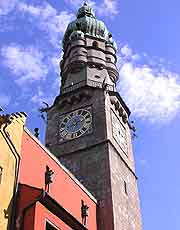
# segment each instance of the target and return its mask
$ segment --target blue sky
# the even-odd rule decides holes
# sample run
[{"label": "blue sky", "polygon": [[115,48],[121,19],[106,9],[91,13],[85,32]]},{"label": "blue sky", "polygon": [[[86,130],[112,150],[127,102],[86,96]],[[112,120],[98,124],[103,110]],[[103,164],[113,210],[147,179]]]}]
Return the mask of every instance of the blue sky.
[{"label": "blue sky", "polygon": [[[96,10],[97,17],[105,21],[118,45],[118,50],[120,77],[118,85],[119,91],[131,109],[132,113],[131,120],[134,120],[138,131],[138,138],[133,140],[137,174],[139,178],[139,187],[144,230],[179,230],[180,226],[179,214],[180,200],[180,182],[179,178],[180,170],[180,143],[179,139],[180,121],[180,44],[180,32],[179,28],[180,18],[179,10],[180,4],[179,0],[153,0],[149,1],[139,0],[104,0],[94,1],[90,2]],[[7,113],[18,111],[26,111],[29,117],[27,125],[32,132],[35,127],[39,127],[42,141],[44,136],[45,126],[44,122],[39,116],[38,109],[42,104],[42,100],[52,104],[53,98],[59,93],[59,61],[62,54],[61,43],[64,31],[68,23],[75,17],[76,9],[82,1],[78,0],[28,0],[0,0],[0,104]]]}]

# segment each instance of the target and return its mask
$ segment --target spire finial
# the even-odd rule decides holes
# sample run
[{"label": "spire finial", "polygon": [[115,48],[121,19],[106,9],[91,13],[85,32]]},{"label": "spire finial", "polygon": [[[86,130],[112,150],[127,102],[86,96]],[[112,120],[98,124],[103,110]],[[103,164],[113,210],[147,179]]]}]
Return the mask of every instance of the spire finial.
[{"label": "spire finial", "polygon": [[88,0],[84,0],[83,3],[84,1],[84,6],[87,6],[88,4]]}]

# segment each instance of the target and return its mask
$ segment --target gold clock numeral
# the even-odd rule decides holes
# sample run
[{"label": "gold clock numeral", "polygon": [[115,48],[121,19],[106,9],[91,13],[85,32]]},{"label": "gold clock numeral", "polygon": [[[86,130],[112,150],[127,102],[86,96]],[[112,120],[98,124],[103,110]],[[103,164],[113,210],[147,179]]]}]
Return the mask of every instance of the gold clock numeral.
[{"label": "gold clock numeral", "polygon": [[84,116],[89,112],[86,111],[82,111],[82,115]]},{"label": "gold clock numeral", "polygon": [[68,117],[65,117],[64,122],[67,123],[68,119]]},{"label": "gold clock numeral", "polygon": [[91,121],[91,117],[87,117],[89,118],[85,118],[86,123],[90,123]]},{"label": "gold clock numeral", "polygon": [[85,122],[83,126],[83,128],[87,129],[89,126],[89,124]]},{"label": "gold clock numeral", "polygon": [[82,130],[84,133],[87,129],[87,127],[85,126],[84,127],[83,125]]},{"label": "gold clock numeral", "polygon": [[66,133],[68,134],[64,137],[67,139],[72,139],[71,136],[73,134],[69,133]]},{"label": "gold clock numeral", "polygon": [[62,133],[65,129],[66,128],[60,128],[60,133]]},{"label": "gold clock numeral", "polygon": [[68,115],[67,118],[69,121],[73,116],[75,114],[72,113]]},{"label": "gold clock numeral", "polygon": [[78,137],[78,133],[73,133],[71,136],[72,139]]},{"label": "gold clock numeral", "polygon": [[60,126],[60,127],[64,128],[66,124],[63,122],[62,122]]},{"label": "gold clock numeral", "polygon": [[80,129],[77,133],[77,136],[80,136],[82,133]]},{"label": "gold clock numeral", "polygon": [[85,118],[91,117],[90,116],[90,114],[88,112],[85,116]]},{"label": "gold clock numeral", "polygon": [[77,115],[81,115],[82,114],[82,110],[78,110],[77,113]]},{"label": "gold clock numeral", "polygon": [[61,136],[64,137],[67,135],[67,131],[65,130],[61,132]]}]

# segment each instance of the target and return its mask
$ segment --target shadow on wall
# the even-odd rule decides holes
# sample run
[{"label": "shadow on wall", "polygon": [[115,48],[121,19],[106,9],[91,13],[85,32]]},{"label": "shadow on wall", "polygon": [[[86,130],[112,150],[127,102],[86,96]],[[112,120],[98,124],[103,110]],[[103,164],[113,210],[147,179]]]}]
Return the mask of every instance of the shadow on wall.
[{"label": "shadow on wall", "polygon": [[15,223],[11,221],[13,221],[12,217],[13,203],[13,197],[12,197],[7,208],[7,209],[2,210],[4,211],[4,219],[8,220],[7,221],[7,230],[12,230],[11,226],[11,222],[13,224]]}]

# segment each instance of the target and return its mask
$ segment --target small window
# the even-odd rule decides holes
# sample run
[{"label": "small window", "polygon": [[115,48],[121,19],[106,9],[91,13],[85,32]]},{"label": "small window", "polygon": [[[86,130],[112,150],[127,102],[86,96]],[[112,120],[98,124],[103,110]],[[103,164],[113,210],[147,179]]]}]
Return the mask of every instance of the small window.
[{"label": "small window", "polygon": [[60,230],[58,228],[49,222],[46,222],[46,226],[45,230]]},{"label": "small window", "polygon": [[106,60],[109,62],[111,62],[111,58],[107,57],[106,56]]},{"label": "small window", "polygon": [[97,41],[93,41],[92,46],[94,47],[98,47],[98,42]]},{"label": "small window", "polygon": [[126,195],[128,195],[127,186],[127,184],[124,180],[124,191]]},{"label": "small window", "polygon": [[0,166],[0,185],[2,182],[3,170],[2,166],[1,168]]}]

